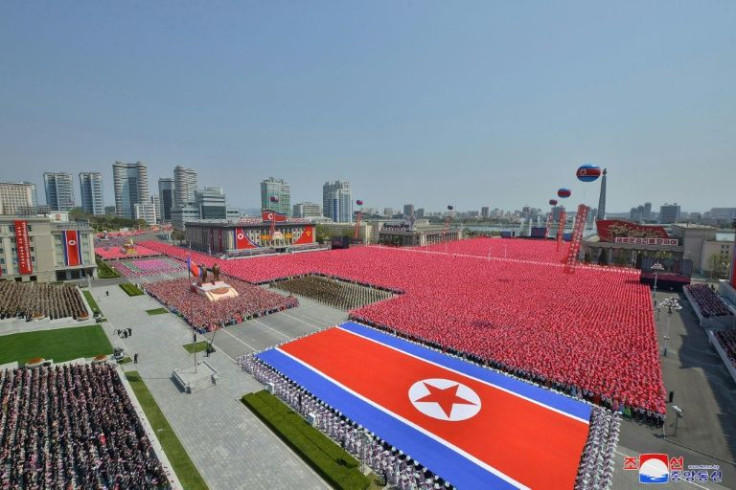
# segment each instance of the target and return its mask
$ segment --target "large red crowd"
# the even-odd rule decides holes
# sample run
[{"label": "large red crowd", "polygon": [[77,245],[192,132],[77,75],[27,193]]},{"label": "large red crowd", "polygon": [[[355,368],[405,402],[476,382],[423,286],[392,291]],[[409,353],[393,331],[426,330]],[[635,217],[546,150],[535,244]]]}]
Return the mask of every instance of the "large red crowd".
[{"label": "large red crowd", "polygon": [[179,314],[194,328],[201,332],[213,330],[222,326],[241,322],[248,318],[260,316],[293,307],[298,305],[296,298],[284,296],[244,282],[236,279],[227,278],[226,282],[238,291],[239,296],[212,302],[197,293],[190,290],[188,278],[177,279],[150,283],[144,286],[146,291],[174,312]]},{"label": "large red crowd", "polygon": [[[192,260],[209,265],[217,261],[224,273],[256,284],[279,278],[317,273],[403,292],[399,297],[355,310],[351,314],[352,318],[446,349],[471,355],[479,361],[609,406],[625,405],[658,414],[665,413],[665,393],[658,356],[652,304],[649,289],[639,283],[638,271],[579,266],[573,275],[565,272],[553,241],[479,239],[451,243],[445,255],[443,244],[435,247],[441,254],[425,249],[417,250],[371,247],[225,261],[169,245],[146,242],[145,246],[183,260],[191,253]],[[502,248],[505,242],[509,260],[487,260],[479,251],[488,247]],[[539,257],[523,250],[526,246],[539,253]]]},{"label": "large red crowd", "polygon": [[101,246],[95,248],[95,254],[105,260],[123,259],[141,257],[161,255],[160,253],[139,245],[136,245],[133,249],[129,250],[124,249],[122,246],[117,247],[115,246]]},{"label": "large red crowd", "polygon": [[703,316],[707,318],[733,315],[721,298],[707,284],[697,283],[685,287],[697,304]]}]

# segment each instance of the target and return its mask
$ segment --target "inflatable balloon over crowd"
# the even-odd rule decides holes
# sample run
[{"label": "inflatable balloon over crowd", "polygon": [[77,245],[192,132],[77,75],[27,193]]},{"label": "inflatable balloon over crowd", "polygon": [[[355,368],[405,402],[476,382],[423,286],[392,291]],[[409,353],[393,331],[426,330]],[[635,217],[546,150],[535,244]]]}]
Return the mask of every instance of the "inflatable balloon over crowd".
[{"label": "inflatable balloon over crowd", "polygon": [[571,190],[568,188],[563,188],[565,187],[558,189],[557,194],[559,198],[569,198],[572,194]]},{"label": "inflatable balloon over crowd", "polygon": [[554,199],[550,199],[549,201],[549,205],[554,206],[556,206],[558,203],[558,201]]},{"label": "inflatable balloon over crowd", "polygon": [[278,203],[279,201],[279,200],[278,196],[272,195],[274,196],[270,196],[270,202],[274,203]]},{"label": "inflatable balloon over crowd", "polygon": [[597,180],[601,175],[601,168],[591,163],[587,163],[580,166],[577,170],[576,175],[578,179],[583,182],[593,182]]}]

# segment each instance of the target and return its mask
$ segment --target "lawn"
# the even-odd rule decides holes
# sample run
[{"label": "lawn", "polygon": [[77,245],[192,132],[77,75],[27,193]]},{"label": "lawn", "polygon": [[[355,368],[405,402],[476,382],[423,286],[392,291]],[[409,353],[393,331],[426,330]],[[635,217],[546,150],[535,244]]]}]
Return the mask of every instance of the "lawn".
[{"label": "lawn", "polygon": [[138,372],[130,371],[125,374],[133,390],[165,452],[184,489],[208,489],[206,484],[173,430],[141,378]]},{"label": "lawn", "polygon": [[37,357],[61,362],[84,357],[88,358],[103,354],[111,354],[113,349],[101,326],[93,325],[94,326],[77,327],[13,334],[0,337],[0,364],[12,362],[18,362],[21,366],[30,359]]},{"label": "lawn", "polygon": [[103,279],[116,278],[121,276],[105,262],[101,260],[97,259],[98,271],[98,278]]},{"label": "lawn", "polygon": [[183,346],[189,353],[200,352],[205,351],[208,343],[207,341],[199,341],[201,342],[185,344]]},{"label": "lawn", "polygon": [[265,423],[333,487],[341,489],[366,489],[371,485],[371,481],[361,473],[358,461],[326,436],[310,425],[299,415],[274,396],[264,391],[244,395],[241,401]]},{"label": "lawn", "polygon": [[159,315],[169,313],[168,309],[161,307],[163,308],[158,308],[154,309],[146,310],[147,315]]},{"label": "lawn", "polygon": [[128,295],[129,296],[139,296],[145,294],[139,288],[132,284],[128,283],[122,283],[124,284],[120,284],[120,286]]},{"label": "lawn", "polygon": [[90,291],[84,289],[83,294],[87,301],[93,313],[100,312],[102,312],[101,311],[98,305],[94,299]]}]

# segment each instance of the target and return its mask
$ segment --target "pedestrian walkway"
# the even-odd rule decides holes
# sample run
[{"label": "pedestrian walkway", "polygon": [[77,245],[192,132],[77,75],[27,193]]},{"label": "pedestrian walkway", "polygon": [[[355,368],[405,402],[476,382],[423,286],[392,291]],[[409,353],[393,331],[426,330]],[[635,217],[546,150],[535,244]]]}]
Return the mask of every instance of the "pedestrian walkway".
[{"label": "pedestrian walkway", "polygon": [[[263,389],[261,385],[242,371],[224,353],[216,352],[207,361],[220,372],[217,385],[193,394],[184,394],[171,378],[173,370],[179,368],[194,369],[194,357],[181,346],[192,342],[192,331],[177,316],[170,314],[149,316],[145,310],[161,307],[159,303],[147,296],[130,297],[118,287],[95,287],[91,292],[108,320],[103,326],[113,345],[123,347],[127,356],[139,355],[138,365],[128,364],[126,368],[138,371],[210,489],[257,488],[271,489],[316,488],[327,488],[326,484],[249,411],[238,401],[243,394]],[[113,330],[132,327],[132,336],[124,339],[115,335]],[[203,353],[196,355],[201,361]]]}]

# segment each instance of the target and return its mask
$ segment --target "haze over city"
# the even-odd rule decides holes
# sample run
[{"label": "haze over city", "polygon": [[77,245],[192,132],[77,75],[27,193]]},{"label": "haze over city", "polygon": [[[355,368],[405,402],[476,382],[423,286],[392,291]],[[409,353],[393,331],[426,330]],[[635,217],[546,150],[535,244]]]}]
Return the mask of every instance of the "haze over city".
[{"label": "haze over city", "polygon": [[608,169],[608,210],[621,213],[646,200],[657,206],[674,200],[689,212],[733,205],[735,110],[736,5],[731,2],[592,5],[582,2],[520,4],[480,2],[222,3],[192,4],[167,2],[104,4],[92,2],[31,4],[6,2],[0,16],[0,64],[0,155],[5,180],[31,180],[40,185],[43,171],[103,171],[107,204],[113,200],[111,166],[114,161],[146,161],[152,183],[179,164],[198,170],[201,185],[223,186],[231,205],[243,208],[259,207],[258,183],[271,174],[291,184],[293,201],[319,201],[323,182],[342,178],[352,182],[354,196],[377,208],[410,202],[429,210],[441,210],[451,201],[457,209],[544,207],[559,186],[572,187],[571,203],[597,204],[598,185],[577,182],[576,167],[588,161]]}]

